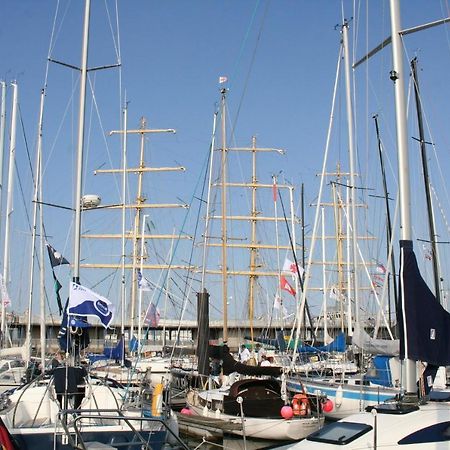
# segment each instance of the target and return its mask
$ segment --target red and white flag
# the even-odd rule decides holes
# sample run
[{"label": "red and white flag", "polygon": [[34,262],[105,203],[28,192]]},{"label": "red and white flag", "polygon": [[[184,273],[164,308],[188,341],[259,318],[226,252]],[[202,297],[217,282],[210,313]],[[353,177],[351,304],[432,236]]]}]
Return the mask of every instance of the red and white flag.
[{"label": "red and white flag", "polygon": [[225,76],[221,76],[220,78],[219,76],[219,84],[222,84],[227,82],[228,80],[229,79]]},{"label": "red and white flag", "polygon": [[284,276],[281,276],[280,279],[280,288],[288,292],[295,297],[296,296],[296,292],[294,288],[290,285]]},{"label": "red and white flag", "polygon": [[282,271],[288,273],[294,274],[296,275],[298,274],[298,270],[300,271],[300,275],[303,276],[304,270],[301,266],[298,266],[293,262],[287,258],[285,258]]}]

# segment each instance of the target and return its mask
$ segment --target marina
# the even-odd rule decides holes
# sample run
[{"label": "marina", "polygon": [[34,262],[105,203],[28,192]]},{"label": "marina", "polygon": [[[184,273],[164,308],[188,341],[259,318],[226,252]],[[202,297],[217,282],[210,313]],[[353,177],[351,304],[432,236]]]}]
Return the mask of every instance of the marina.
[{"label": "marina", "polygon": [[56,450],[309,449],[413,448],[443,450],[450,445],[449,194],[445,175],[450,165],[447,119],[450,91],[445,75],[450,69],[450,5],[444,0],[423,7],[422,0],[338,1],[334,3],[257,0],[252,2],[128,0],[34,2],[5,0],[0,81],[0,384],[0,448],[8,450],[52,449]]}]

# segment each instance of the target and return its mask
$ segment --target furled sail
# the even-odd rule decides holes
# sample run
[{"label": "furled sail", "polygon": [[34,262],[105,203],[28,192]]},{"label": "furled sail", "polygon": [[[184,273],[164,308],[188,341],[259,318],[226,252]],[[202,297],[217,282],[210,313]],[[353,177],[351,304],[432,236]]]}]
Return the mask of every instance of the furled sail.
[{"label": "furled sail", "polygon": [[366,352],[375,355],[384,355],[399,356],[399,346],[400,344],[398,339],[394,340],[390,339],[377,339],[373,338],[358,324],[356,323],[352,338],[352,343],[359,348],[364,350]]},{"label": "furled sail", "polygon": [[400,275],[398,315],[398,321],[400,332],[400,359],[404,358],[426,362],[434,366],[445,366],[450,365],[450,314],[442,307],[421,276],[413,249],[413,241],[404,240],[400,242]]}]

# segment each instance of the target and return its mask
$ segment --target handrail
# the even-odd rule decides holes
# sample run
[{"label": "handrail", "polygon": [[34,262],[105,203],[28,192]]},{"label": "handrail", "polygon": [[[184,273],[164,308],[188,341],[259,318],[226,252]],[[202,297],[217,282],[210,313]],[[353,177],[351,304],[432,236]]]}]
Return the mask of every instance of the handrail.
[{"label": "handrail", "polygon": [[[75,448],[79,448],[86,450],[84,442],[78,422],[82,419],[99,419],[99,417],[103,420],[123,420],[138,439],[141,444],[148,445],[147,441],[142,435],[131,423],[131,421],[160,423],[181,446],[184,450],[189,450],[189,448],[171,428],[167,424],[164,418],[148,417],[138,416],[140,417],[125,416],[122,411],[111,409],[70,409],[66,410],[62,410],[58,413],[59,419],[66,435],[68,438],[69,444]],[[79,443],[77,445],[72,436],[67,423],[67,416],[70,414],[76,415],[72,423],[74,429]],[[115,443],[116,447],[133,445],[139,442],[128,442],[126,443]],[[118,415],[107,415],[113,413]],[[151,432],[153,430],[147,430]]]}]

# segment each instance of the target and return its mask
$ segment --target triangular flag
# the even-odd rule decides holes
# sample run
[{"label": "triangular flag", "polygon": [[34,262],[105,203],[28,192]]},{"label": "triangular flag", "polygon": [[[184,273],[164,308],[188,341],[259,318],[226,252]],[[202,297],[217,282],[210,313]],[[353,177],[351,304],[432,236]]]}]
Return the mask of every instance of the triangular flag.
[{"label": "triangular flag", "polygon": [[0,288],[1,300],[6,308],[8,306],[12,303],[11,302],[7,289],[4,279],[0,273]]},{"label": "triangular flag", "polygon": [[63,308],[61,299],[60,295],[60,291],[62,287],[62,286],[56,277],[55,273],[52,270],[54,282],[54,288],[56,295],[57,302],[59,310],[59,312],[60,316],[63,311]]},{"label": "triangular flag", "polygon": [[277,295],[275,295],[274,301],[273,308],[277,310],[281,309],[282,304],[282,300],[280,295],[279,297],[278,293]]},{"label": "triangular flag", "polygon": [[149,281],[144,277],[139,269],[137,269],[138,283],[138,288],[143,291],[151,291],[152,289],[152,287]]},{"label": "triangular flag", "polygon": [[53,268],[60,265],[66,264],[70,264],[62,255],[62,254],[57,251],[48,243],[46,243],[48,251],[51,267]]},{"label": "triangular flag", "polygon": [[281,276],[280,279],[280,288],[288,292],[295,297],[296,296],[296,292],[294,289],[288,282],[284,276]]},{"label": "triangular flag", "polygon": [[157,307],[152,303],[151,302],[146,312],[146,314],[144,320],[144,324],[148,326],[149,327],[157,327],[159,323],[160,317],[160,313]]},{"label": "triangular flag", "polygon": [[228,80],[229,79],[225,76],[221,76],[220,78],[219,76],[219,84],[222,84],[227,82]]}]

